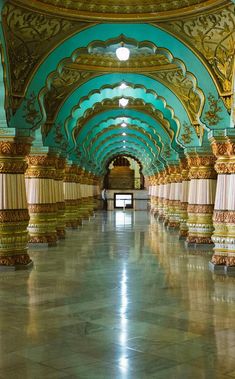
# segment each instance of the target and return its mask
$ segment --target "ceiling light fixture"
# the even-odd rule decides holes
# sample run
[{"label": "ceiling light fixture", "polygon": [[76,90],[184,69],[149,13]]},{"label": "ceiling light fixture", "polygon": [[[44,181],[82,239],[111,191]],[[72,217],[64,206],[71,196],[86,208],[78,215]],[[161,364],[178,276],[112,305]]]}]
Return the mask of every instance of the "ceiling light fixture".
[{"label": "ceiling light fixture", "polygon": [[126,127],[128,125],[124,122],[122,122],[121,125],[122,127]]},{"label": "ceiling light fixture", "polygon": [[125,82],[122,82],[120,86],[119,87],[120,89],[124,89],[128,88],[128,87]]},{"label": "ceiling light fixture", "polygon": [[126,107],[128,104],[129,100],[125,98],[120,98],[119,101],[119,106]]},{"label": "ceiling light fixture", "polygon": [[124,132],[121,134],[124,136],[126,136],[126,133]]},{"label": "ceiling light fixture", "polygon": [[121,61],[127,61],[129,58],[130,54],[130,50],[126,47],[124,47],[124,44],[125,43],[121,42],[121,47],[117,48],[116,50],[116,54],[117,58]]}]

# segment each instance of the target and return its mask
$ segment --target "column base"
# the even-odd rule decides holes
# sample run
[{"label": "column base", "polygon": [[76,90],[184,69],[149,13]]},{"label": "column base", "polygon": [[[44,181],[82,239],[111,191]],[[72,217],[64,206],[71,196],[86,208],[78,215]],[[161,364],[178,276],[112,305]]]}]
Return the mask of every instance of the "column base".
[{"label": "column base", "polygon": [[171,229],[178,229],[180,227],[180,223],[176,221],[169,221],[168,224],[168,228]]},{"label": "column base", "polygon": [[199,250],[201,250],[199,251],[204,250],[208,251],[213,249],[214,245],[213,243],[201,243],[189,242],[187,239],[185,242],[186,249],[187,248],[191,249],[190,248]]},{"label": "column base", "polygon": [[188,230],[180,230],[179,233],[179,239],[182,240],[186,240],[188,236]]},{"label": "column base", "polygon": [[33,244],[35,248],[37,246],[46,247],[50,247],[57,246],[57,235],[53,235],[55,236],[30,236],[29,243],[29,244],[32,248]]},{"label": "column base", "polygon": [[20,254],[22,255],[5,256],[1,256],[0,259],[0,271],[14,271],[19,270],[30,269],[33,265],[33,263],[28,254]]},{"label": "column base", "polygon": [[64,240],[66,237],[66,233],[65,229],[57,229],[56,227],[56,230],[57,236],[59,240]]},{"label": "column base", "polygon": [[212,271],[217,272],[224,273],[226,269],[226,267],[227,266],[223,265],[216,264],[210,261],[208,265],[208,266],[211,272]]}]

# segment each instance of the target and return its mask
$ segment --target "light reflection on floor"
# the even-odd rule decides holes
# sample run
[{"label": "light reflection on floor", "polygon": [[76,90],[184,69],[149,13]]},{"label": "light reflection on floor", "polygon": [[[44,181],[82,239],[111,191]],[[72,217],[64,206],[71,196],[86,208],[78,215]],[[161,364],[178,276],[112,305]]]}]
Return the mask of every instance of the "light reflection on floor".
[{"label": "light reflection on floor", "polygon": [[78,231],[68,231],[67,240],[59,243],[58,247],[30,252],[35,265],[31,272],[9,272],[0,274],[0,379],[75,378],[117,378],[198,379],[235,378],[235,278],[218,275],[207,270],[211,252],[187,250],[175,231],[169,231],[146,213],[126,210],[99,214],[81,227]]}]

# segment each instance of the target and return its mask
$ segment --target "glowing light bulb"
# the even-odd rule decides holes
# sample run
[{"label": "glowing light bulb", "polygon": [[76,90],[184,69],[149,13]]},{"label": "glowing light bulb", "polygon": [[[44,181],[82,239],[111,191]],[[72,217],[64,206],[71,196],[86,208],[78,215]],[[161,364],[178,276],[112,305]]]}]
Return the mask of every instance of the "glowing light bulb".
[{"label": "glowing light bulb", "polygon": [[129,58],[130,54],[130,50],[126,47],[123,46],[116,49],[116,54],[117,58],[121,61],[127,61]]},{"label": "glowing light bulb", "polygon": [[120,86],[119,87],[120,89],[124,89],[128,88],[128,87],[125,82],[122,82]]},{"label": "glowing light bulb", "polygon": [[124,133],[122,133],[123,136],[127,136],[126,135],[125,131]]},{"label": "glowing light bulb", "polygon": [[126,127],[128,125],[124,122],[122,122],[121,125],[122,127]]},{"label": "glowing light bulb", "polygon": [[120,98],[119,101],[119,106],[120,106],[124,107],[128,105],[129,100],[125,98]]}]

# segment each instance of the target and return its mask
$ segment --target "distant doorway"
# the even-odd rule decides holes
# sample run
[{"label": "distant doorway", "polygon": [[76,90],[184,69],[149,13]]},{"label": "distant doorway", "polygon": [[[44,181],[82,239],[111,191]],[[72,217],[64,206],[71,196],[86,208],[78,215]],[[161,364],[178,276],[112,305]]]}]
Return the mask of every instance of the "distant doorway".
[{"label": "distant doorway", "polygon": [[114,196],[114,208],[133,208],[133,194],[131,193],[115,193]]}]

